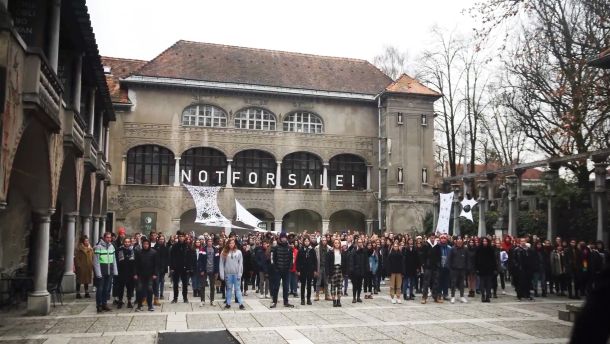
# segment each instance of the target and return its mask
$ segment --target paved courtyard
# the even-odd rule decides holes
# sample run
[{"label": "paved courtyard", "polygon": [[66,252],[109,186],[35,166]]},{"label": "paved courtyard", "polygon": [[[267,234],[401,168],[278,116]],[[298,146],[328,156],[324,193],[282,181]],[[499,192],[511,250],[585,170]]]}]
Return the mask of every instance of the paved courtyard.
[{"label": "paved courtyard", "polygon": [[11,313],[0,313],[0,344],[32,343],[37,344],[101,344],[120,343],[155,344],[159,331],[209,331],[227,329],[240,341],[247,344],[299,343],[475,343],[566,343],[570,333],[571,324],[557,319],[557,310],[565,308],[566,298],[539,298],[532,302],[516,302],[514,295],[500,295],[489,304],[483,304],[477,299],[467,304],[433,304],[421,305],[419,301],[392,305],[387,294],[387,288],[382,288],[382,294],[363,303],[351,304],[351,298],[344,298],[343,308],[333,308],[331,302],[320,301],[311,306],[300,306],[300,299],[292,298],[295,308],[287,309],[281,306],[269,310],[270,300],[260,298],[253,293],[245,297],[247,310],[241,311],[235,308],[224,310],[219,301],[213,306],[200,307],[193,297],[190,303],[170,304],[167,300],[154,312],[135,313],[130,309],[115,310],[97,316],[93,300],[76,300],[68,294],[63,306],[57,305],[48,317],[20,317],[18,310]]}]

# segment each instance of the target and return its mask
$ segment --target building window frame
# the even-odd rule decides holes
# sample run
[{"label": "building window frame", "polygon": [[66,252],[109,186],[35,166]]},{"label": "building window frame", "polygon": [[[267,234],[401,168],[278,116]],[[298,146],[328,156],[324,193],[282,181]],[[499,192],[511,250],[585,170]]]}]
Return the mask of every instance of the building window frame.
[{"label": "building window frame", "polygon": [[174,180],[175,160],[173,152],[165,147],[157,145],[142,145],[130,148],[127,153],[126,160],[127,173],[126,184],[161,185],[171,185]]},{"label": "building window frame", "polygon": [[[367,184],[367,166],[365,160],[354,154],[345,153],[347,154],[340,154],[333,157],[329,160],[328,177],[329,190],[366,190]],[[337,175],[343,175],[341,186],[337,186]],[[351,176],[354,176],[354,183],[352,186],[352,180]]]},{"label": "building window frame", "polygon": [[398,112],[397,115],[397,124],[400,125],[404,124],[404,119],[403,121],[404,114],[402,112]]},{"label": "building window frame", "polygon": [[266,109],[258,107],[247,107],[236,112],[234,120],[235,128],[240,129],[259,130],[274,131],[276,130],[277,122],[276,116],[270,111]]},{"label": "building window frame", "polygon": [[[281,186],[285,189],[320,189],[322,185],[323,162],[317,155],[307,152],[301,151],[288,154],[288,155],[283,158],[281,170]],[[312,183],[312,185],[303,185],[307,174],[309,175]],[[290,185],[290,175],[295,174],[296,184],[294,185]]]},{"label": "building window frame", "polygon": [[216,106],[208,104],[195,104],[189,106],[183,110],[181,120],[182,126],[207,127],[223,128],[227,127],[227,121],[228,119],[226,111]]},{"label": "building window frame", "polygon": [[[233,181],[232,187],[274,188],[277,182],[277,176],[275,176],[277,163],[275,158],[269,153],[265,151],[256,149],[247,150],[241,151],[234,155],[232,165],[232,172],[240,172],[240,178]],[[273,184],[267,185],[267,174],[270,173],[274,175]],[[256,184],[251,184],[250,175],[253,171],[256,175]]]},{"label": "building window frame", "polygon": [[425,127],[429,126],[428,125],[427,115],[425,114],[421,114],[420,120],[421,122],[421,126]]},{"label": "building window frame", "polygon": [[[220,150],[210,147],[192,147],[182,153],[180,161],[180,171],[191,171],[191,185],[198,186],[222,186],[226,185],[227,171],[227,167],[228,163],[226,155]],[[208,177],[204,183],[199,182],[199,171],[206,170]],[[218,179],[217,171],[223,171],[220,182]]]},{"label": "building window frame", "polygon": [[312,134],[319,134],[324,133],[324,123],[321,117],[314,113],[306,111],[296,111],[288,114],[284,117],[283,124],[283,130],[287,132],[307,133]]}]

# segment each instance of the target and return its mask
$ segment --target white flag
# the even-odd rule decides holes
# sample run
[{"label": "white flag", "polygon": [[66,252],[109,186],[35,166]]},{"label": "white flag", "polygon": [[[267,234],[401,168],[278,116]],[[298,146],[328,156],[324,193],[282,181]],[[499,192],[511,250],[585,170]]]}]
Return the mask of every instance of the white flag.
[{"label": "white flag", "polygon": [[436,232],[444,233],[444,234],[448,233],[449,229],[449,225],[452,211],[452,206],[454,194],[453,192],[448,193],[440,193],[440,206],[438,220],[436,230]]}]

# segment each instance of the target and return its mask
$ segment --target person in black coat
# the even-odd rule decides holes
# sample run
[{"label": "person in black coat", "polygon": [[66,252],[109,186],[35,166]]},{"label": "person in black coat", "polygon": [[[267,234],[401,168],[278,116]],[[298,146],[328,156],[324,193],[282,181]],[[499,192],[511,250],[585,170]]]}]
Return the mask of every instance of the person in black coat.
[{"label": "person in black coat", "polygon": [[164,235],[159,235],[157,242],[154,248],[158,253],[159,257],[159,271],[157,277],[157,283],[155,283],[156,288],[154,291],[155,296],[162,300],[164,297],[164,293],[165,275],[167,274],[169,266],[169,253],[170,249],[166,242],[166,239]]},{"label": "person in black coat", "polygon": [[486,237],[481,238],[481,244],[478,248],[475,254],[475,266],[480,282],[481,298],[482,302],[490,302],[490,298],[492,285],[492,278],[497,268],[494,250],[490,243],[490,240]]},{"label": "person in black coat", "polygon": [[267,240],[263,241],[261,246],[256,247],[255,252],[255,262],[258,268],[259,274],[259,293],[265,297],[263,298],[268,298],[267,294],[269,293],[269,277],[270,259],[269,244]]},{"label": "person in black coat", "polygon": [[176,303],[178,298],[178,288],[180,281],[182,284],[183,302],[188,303],[188,278],[193,269],[192,265],[193,261],[193,254],[191,250],[185,242],[185,234],[178,230],[177,234],[178,238],[178,242],[173,245],[170,250],[170,271],[172,275],[173,287],[174,295],[172,303]]},{"label": "person in black coat", "polygon": [[441,265],[441,251],[437,241],[435,235],[431,234],[427,242],[422,246],[421,253],[421,261],[423,270],[424,270],[422,304],[426,304],[429,293],[430,292],[433,298],[436,303],[443,303],[442,296],[439,296],[439,272]]},{"label": "person in black coat", "polygon": [[243,283],[242,288],[243,292],[243,296],[247,296],[248,286],[252,279],[252,276],[254,272],[254,262],[253,253],[250,247],[249,242],[243,246],[242,250],[243,260],[243,276],[241,282]]},{"label": "person in black coat", "polygon": [[349,257],[348,262],[349,276],[352,282],[353,290],[353,299],[352,303],[362,302],[361,295],[364,276],[367,274],[370,269],[368,259],[368,252],[364,247],[362,239],[359,237],[356,241],[356,248],[352,250],[348,257]]},{"label": "person in black coat", "polygon": [[390,293],[392,305],[393,304],[402,302],[400,298],[402,287],[402,276],[404,269],[404,258],[402,253],[399,247],[399,241],[395,240],[392,245],[392,247],[388,255],[386,262],[387,273],[390,275]]},{"label": "person in black coat", "polygon": [[530,292],[532,285],[532,280],[536,262],[535,253],[533,250],[527,247],[527,243],[525,238],[521,238],[519,247],[515,248],[513,256],[514,256],[514,267],[516,280],[515,285],[518,299],[526,298],[533,301]]},{"label": "person in black coat", "polygon": [[341,243],[339,239],[334,239],[332,249],[327,252],[326,263],[326,270],[329,277],[329,282],[331,295],[333,302],[333,307],[341,307],[341,303],[340,303],[343,275],[347,273],[348,258],[347,254],[341,250]]},{"label": "person in black coat", "polygon": [[215,293],[214,285],[219,274],[220,254],[219,249],[213,245],[213,239],[209,237],[206,241],[206,246],[202,248],[199,254],[199,258],[197,261],[197,266],[196,270],[200,277],[201,281],[199,294],[201,302],[201,306],[204,306],[205,302],[205,293],[206,281],[208,282],[210,289],[210,305],[213,305]]},{"label": "person in black coat", "polygon": [[317,257],[316,252],[311,245],[311,240],[307,235],[303,240],[303,245],[298,252],[296,261],[297,277],[298,275],[301,285],[301,305],[305,305],[305,289],[307,289],[307,305],[312,305],[311,298],[312,283],[315,276],[317,276]]},{"label": "person in black coat", "polygon": [[150,248],[150,241],[145,237],[141,242],[141,250],[136,252],[135,261],[135,269],[136,273],[134,277],[138,284],[139,295],[137,298],[138,306],[136,311],[142,311],[142,301],[145,297],[146,299],[149,311],[154,311],[153,302],[153,282],[157,277],[159,261],[157,251]]},{"label": "person in black coat", "polygon": [[271,265],[270,269],[271,273],[271,289],[272,303],[270,308],[275,308],[277,304],[279,293],[280,279],[282,285],[284,306],[286,307],[293,308],[293,305],[289,304],[288,298],[289,292],[289,272],[293,263],[293,252],[291,248],[288,244],[287,236],[285,232],[280,233],[280,239],[277,245],[271,249]]},{"label": "person in black coat", "polygon": [[127,238],[123,240],[123,245],[116,250],[118,275],[116,286],[117,286],[116,295],[118,299],[117,308],[121,309],[123,305],[123,298],[126,287],[127,290],[127,308],[132,308],[133,306],[131,300],[134,295],[135,282],[134,278],[135,272],[135,252],[131,244],[131,238]]},{"label": "person in black coat", "polygon": [[409,238],[407,244],[403,250],[404,260],[404,274],[403,283],[406,283],[407,287],[402,289],[405,291],[404,296],[404,300],[413,300],[415,297],[415,290],[417,283],[417,274],[420,269],[419,256],[416,249],[413,238]]}]

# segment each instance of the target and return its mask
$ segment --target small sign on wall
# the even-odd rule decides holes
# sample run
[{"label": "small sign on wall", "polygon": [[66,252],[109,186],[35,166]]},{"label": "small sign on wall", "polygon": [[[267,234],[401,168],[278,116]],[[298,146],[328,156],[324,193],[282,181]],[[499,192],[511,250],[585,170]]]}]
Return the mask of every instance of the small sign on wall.
[{"label": "small sign on wall", "polygon": [[141,212],[141,222],[140,226],[141,230],[144,234],[148,234],[152,231],[156,231],[157,212]]}]

